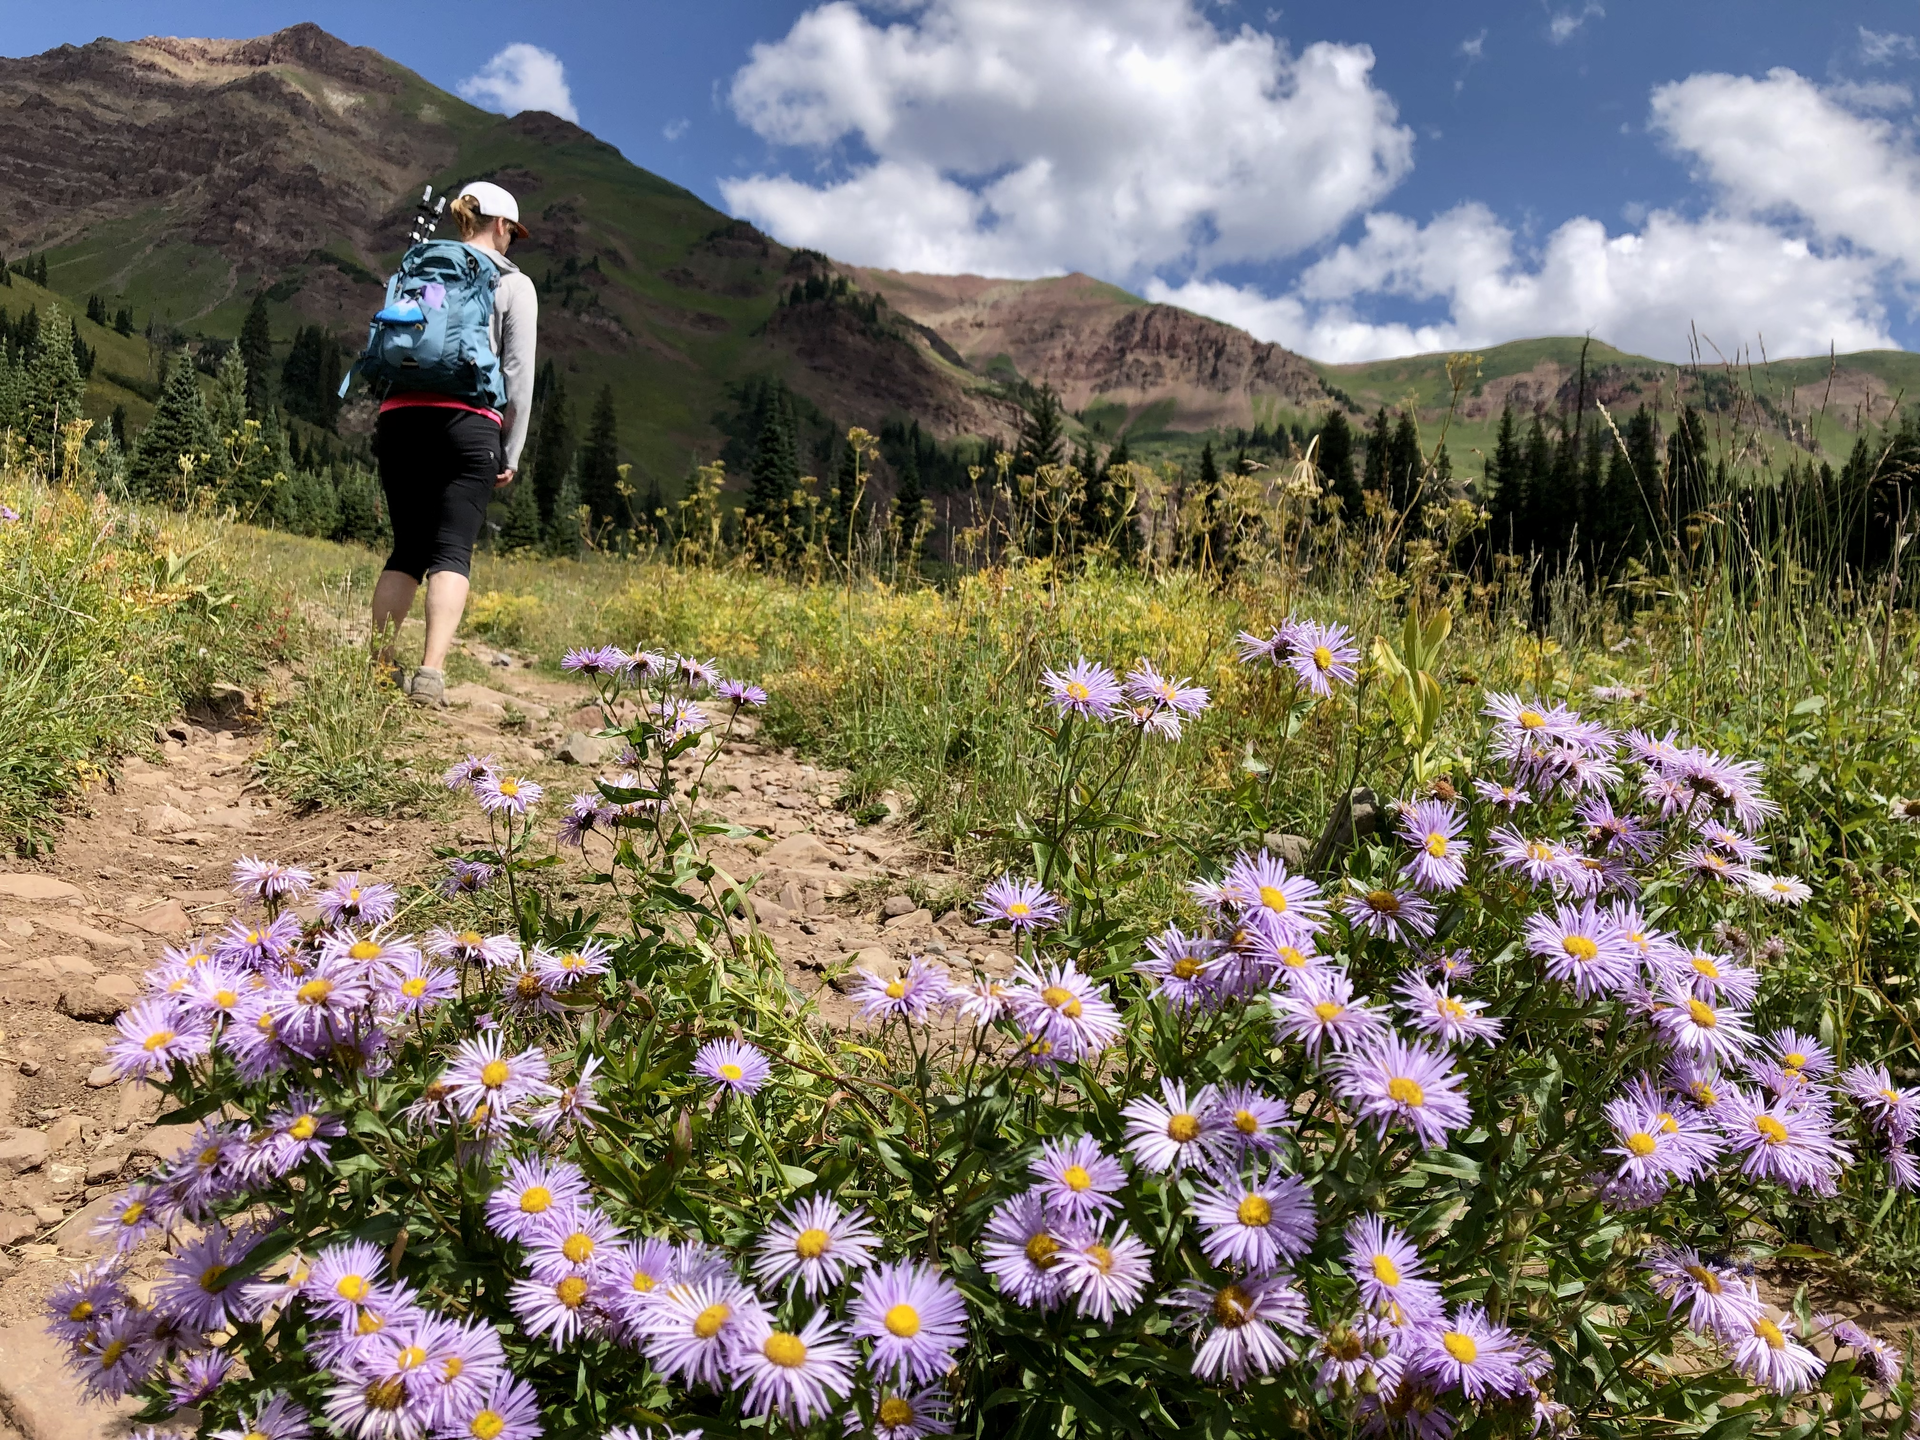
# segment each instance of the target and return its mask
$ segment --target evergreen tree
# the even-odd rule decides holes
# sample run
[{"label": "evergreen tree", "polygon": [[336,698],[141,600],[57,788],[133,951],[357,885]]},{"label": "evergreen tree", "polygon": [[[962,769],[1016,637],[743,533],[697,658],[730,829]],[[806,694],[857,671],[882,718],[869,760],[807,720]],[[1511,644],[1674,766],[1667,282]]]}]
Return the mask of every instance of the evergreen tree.
[{"label": "evergreen tree", "polygon": [[239,451],[249,413],[248,403],[249,371],[237,348],[229,348],[223,355],[208,404],[209,416],[218,445],[213,463],[216,467]]},{"label": "evergreen tree", "polygon": [[90,294],[87,301],[86,316],[90,322],[104,326],[107,322],[107,316],[104,302],[95,294]]},{"label": "evergreen tree", "polygon": [[334,430],[340,403],[338,388],[344,370],[339,344],[318,325],[302,327],[297,333],[281,372],[281,400],[289,414],[327,430]]},{"label": "evergreen tree", "polygon": [[217,441],[192,365],[182,364],[172,366],[151,421],[138,438],[128,466],[129,489],[136,498],[154,500],[182,498],[180,456],[193,456],[197,467],[208,463],[199,457],[213,455]]},{"label": "evergreen tree", "polygon": [[506,513],[497,539],[498,548],[507,553],[535,549],[541,544],[543,533],[538,497],[531,480],[516,478],[508,489],[505,506]]},{"label": "evergreen tree", "polygon": [[1662,492],[1661,527],[1670,535],[1678,535],[1691,517],[1706,504],[1710,491],[1710,445],[1702,418],[1691,405],[1682,410],[1674,435],[1668,439],[1666,484]]},{"label": "evergreen tree", "polygon": [[68,326],[69,344],[77,370],[83,378],[90,377],[97,358],[97,351],[82,340],[77,324],[70,322]]},{"label": "evergreen tree", "polygon": [[859,482],[857,455],[853,446],[842,443],[833,483],[829,511],[828,551],[844,560],[850,554],[852,545],[857,541],[856,507],[861,502],[856,490]]},{"label": "evergreen tree", "polygon": [[122,337],[132,337],[135,329],[132,308],[123,306],[116,312],[113,323],[113,327]]},{"label": "evergreen tree", "polygon": [[5,259],[4,255],[0,255],[0,286],[12,287],[12,267]]},{"label": "evergreen tree", "polygon": [[362,465],[336,462],[329,467],[337,502],[337,520],[332,539],[376,546],[391,539],[391,529],[384,493],[375,474]]},{"label": "evergreen tree", "polygon": [[1553,511],[1554,503],[1548,492],[1553,480],[1554,447],[1541,419],[1537,414],[1527,434],[1522,461],[1526,477],[1523,490],[1524,507],[1519,514],[1520,530],[1525,545],[1521,553],[1530,554],[1541,552],[1548,542],[1545,518]]},{"label": "evergreen tree", "polygon": [[15,421],[26,448],[45,457],[50,469],[57,474],[62,462],[59,428],[80,417],[85,384],[73,355],[70,323],[57,307],[51,305],[40,343],[27,365],[23,395]]},{"label": "evergreen tree", "polygon": [[[265,293],[259,291],[254,297],[241,329],[238,344],[239,358],[244,362],[247,379],[246,410],[251,417],[260,418],[271,403],[271,382],[273,355],[273,343]],[[127,320],[127,334],[131,329],[131,311],[124,312]]]},{"label": "evergreen tree", "polygon": [[1421,451],[1416,423],[1410,412],[1402,411],[1387,443],[1385,459],[1386,480],[1390,502],[1396,511],[1405,513],[1415,502],[1415,497],[1420,494],[1424,471],[1424,461]]},{"label": "evergreen tree", "polygon": [[1220,499],[1220,476],[1210,440],[1203,444],[1195,490],[1202,503],[1203,529],[1191,542],[1190,560],[1196,564],[1210,563],[1216,569],[1222,565],[1223,557],[1214,549],[1216,523],[1218,518]]},{"label": "evergreen tree", "polygon": [[800,478],[792,421],[782,389],[770,386],[762,393],[760,422],[749,472],[748,492],[743,509],[743,520],[755,523],[761,547],[770,549],[783,543],[789,501]]},{"label": "evergreen tree", "polygon": [[1031,391],[1023,410],[1014,463],[1015,474],[1032,475],[1043,465],[1061,464],[1064,448],[1064,419],[1058,396],[1049,384]]},{"label": "evergreen tree", "polygon": [[902,547],[910,554],[918,551],[925,519],[926,502],[919,471],[918,458],[914,448],[909,448],[904,454],[899,471],[894,507],[894,518],[899,529]]},{"label": "evergreen tree", "polygon": [[611,387],[603,387],[594,409],[580,454],[577,469],[578,499],[575,503],[588,505],[595,526],[610,522],[623,530],[630,523],[629,506],[621,493],[622,477],[620,472],[618,424]]},{"label": "evergreen tree", "polygon": [[665,497],[658,476],[652,474],[636,528],[656,543],[664,542],[667,537],[667,509]]},{"label": "evergreen tree", "polygon": [[555,494],[555,510],[547,526],[545,545],[549,554],[560,557],[577,558],[584,552],[584,541],[580,518],[582,487],[580,477],[581,455],[576,453]]},{"label": "evergreen tree", "polygon": [[1497,431],[1493,453],[1486,458],[1485,476],[1481,489],[1481,499],[1488,510],[1491,543],[1495,551],[1502,553],[1524,553],[1518,535],[1519,517],[1525,506],[1525,474],[1523,456],[1516,434],[1512,408],[1509,404],[1503,410]]},{"label": "evergreen tree", "polygon": [[1371,425],[1366,436],[1363,482],[1363,489],[1368,492],[1378,492],[1390,499],[1388,480],[1388,457],[1390,442],[1390,424],[1386,409],[1381,407]]},{"label": "evergreen tree", "polygon": [[530,475],[543,529],[552,523],[560,489],[573,459],[573,421],[563,377],[548,360],[536,381],[535,411],[530,444],[526,447],[531,458]]},{"label": "evergreen tree", "polygon": [[113,437],[116,445],[124,457],[129,450],[128,417],[124,404],[116,404],[110,416],[108,424],[109,432]]},{"label": "evergreen tree", "polygon": [[1340,501],[1342,515],[1349,523],[1358,524],[1364,519],[1364,500],[1353,462],[1353,432],[1344,413],[1337,408],[1330,411],[1319,433],[1320,444],[1316,454],[1316,467],[1326,479],[1328,491]]}]

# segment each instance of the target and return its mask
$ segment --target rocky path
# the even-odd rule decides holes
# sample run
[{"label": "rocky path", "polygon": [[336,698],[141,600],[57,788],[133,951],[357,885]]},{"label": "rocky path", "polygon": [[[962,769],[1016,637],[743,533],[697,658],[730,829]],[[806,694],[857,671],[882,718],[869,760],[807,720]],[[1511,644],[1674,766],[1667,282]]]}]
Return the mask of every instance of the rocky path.
[{"label": "rocky path", "polygon": [[[328,813],[291,815],[257,787],[249,764],[257,738],[241,717],[177,722],[160,735],[153,760],[131,758],[70,823],[52,857],[0,860],[0,1192],[0,1440],[85,1440],[128,1433],[128,1407],[82,1406],[39,1329],[39,1305],[50,1288],[102,1248],[87,1232],[118,1187],[185,1143],[184,1127],[154,1126],[160,1097],[142,1085],[117,1082],[100,1060],[115,1018],[138,993],[141,975],[167,944],[217,930],[237,912],[226,879],[238,855],[275,856],[327,876],[350,869],[402,882],[438,871],[430,846],[478,828],[470,811],[396,822]],[[894,796],[882,821],[864,826],[835,806],[844,781],[748,734],[728,746],[707,772],[706,809],[755,832],[752,838],[714,847],[713,858],[739,879],[751,877],[756,919],[773,943],[791,980],[835,1023],[858,1024],[844,993],[861,970],[890,975],[913,952],[1005,974],[1014,957],[973,928],[958,901],[960,880],[915,850]],[[495,754],[549,786],[549,813],[605,771],[585,691],[535,672],[524,658],[474,650],[490,678],[450,689],[447,709],[423,713],[417,766],[439,768],[469,750]],[[152,1273],[152,1255],[136,1258],[136,1273]]]}]

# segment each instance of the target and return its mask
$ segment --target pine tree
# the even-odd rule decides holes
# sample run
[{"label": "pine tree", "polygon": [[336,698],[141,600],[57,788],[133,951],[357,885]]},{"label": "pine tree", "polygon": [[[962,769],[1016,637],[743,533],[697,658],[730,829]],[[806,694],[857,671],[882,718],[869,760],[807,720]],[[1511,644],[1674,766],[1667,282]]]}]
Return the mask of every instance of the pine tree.
[{"label": "pine tree", "polygon": [[1194,538],[1192,559],[1195,564],[1210,563],[1216,569],[1223,568],[1224,558],[1215,547],[1220,508],[1220,476],[1210,440],[1203,444],[1200,460],[1197,490],[1202,500],[1205,530]]},{"label": "pine tree", "polygon": [[123,456],[129,451],[128,416],[124,404],[116,404],[109,418],[108,428]]},{"label": "pine tree", "polygon": [[248,417],[249,371],[237,348],[229,348],[223,356],[208,403],[209,417],[218,443],[211,466],[216,468],[240,453]]},{"label": "pine tree", "polygon": [[[238,353],[245,366],[247,379],[246,406],[247,414],[260,419],[271,402],[271,386],[273,347],[270,321],[264,292],[257,292],[254,297],[241,329],[238,344]],[[129,333],[131,328],[131,311],[126,314],[128,330],[121,333]]]},{"label": "pine tree", "polygon": [[918,550],[925,518],[926,503],[915,448],[909,447],[904,454],[899,468],[898,483],[894,504],[894,515],[903,548],[910,555]]},{"label": "pine tree", "polygon": [[113,327],[122,337],[130,337],[134,334],[135,326],[131,308],[123,306],[116,313],[113,323]]},{"label": "pine tree", "polygon": [[497,540],[500,550],[507,553],[536,549],[541,543],[543,536],[538,497],[532,482],[517,477],[508,490],[505,507],[506,512]]},{"label": "pine tree", "polygon": [[129,489],[136,498],[154,500],[182,498],[180,456],[193,456],[197,467],[207,462],[199,457],[213,455],[216,437],[192,365],[173,364],[152,419],[139,437],[129,463]]},{"label": "pine tree", "polygon": [[90,322],[104,326],[107,322],[107,316],[104,302],[95,294],[89,294],[86,310],[86,317]]},{"label": "pine tree", "polygon": [[1399,416],[1387,445],[1385,460],[1385,475],[1390,501],[1396,511],[1405,513],[1414,503],[1422,482],[1424,467],[1416,422],[1410,413],[1403,411]]},{"label": "pine tree", "polygon": [[556,492],[554,513],[546,529],[545,546],[548,553],[555,556],[577,558],[585,550],[579,512],[581,507],[580,454],[576,453]]},{"label": "pine tree", "polygon": [[531,478],[543,529],[552,522],[560,488],[571,465],[573,454],[573,421],[563,377],[551,361],[547,361],[537,381],[532,440],[527,448],[531,457]]},{"label": "pine tree", "polygon": [[1315,466],[1326,479],[1328,492],[1339,500],[1342,517],[1349,523],[1358,524],[1365,518],[1364,497],[1353,465],[1353,431],[1345,415],[1340,409],[1332,409],[1320,430]]},{"label": "pine tree", "polygon": [[[337,463],[329,466],[337,501],[337,520],[332,539],[376,546],[391,539],[391,529],[384,493],[375,474],[362,465]],[[536,529],[534,544],[539,539]]]},{"label": "pine tree", "polygon": [[848,557],[857,538],[856,507],[859,503],[857,488],[859,483],[858,458],[853,446],[842,443],[831,494],[828,543],[829,552],[843,559]]},{"label": "pine tree", "polygon": [[312,504],[296,478],[304,472],[294,462],[277,411],[269,409],[237,475],[230,482],[227,498],[242,515],[254,515],[262,522],[297,533],[307,533],[302,528]]},{"label": "pine tree", "polygon": [[1023,411],[1015,456],[1014,471],[1022,475],[1032,475],[1043,465],[1056,465],[1061,462],[1064,445],[1064,419],[1058,396],[1049,384],[1030,392]]},{"label": "pine tree", "polygon": [[623,529],[630,523],[627,504],[620,492],[619,447],[618,424],[611,388],[609,384],[603,388],[594,408],[577,467],[578,499],[575,503],[589,506],[596,526],[609,522]]},{"label": "pine tree", "polygon": [[1367,433],[1365,447],[1363,490],[1367,492],[1378,492],[1389,499],[1388,472],[1388,455],[1390,443],[1390,424],[1386,409],[1381,407]]},{"label": "pine tree", "polygon": [[337,392],[343,369],[339,344],[318,325],[303,327],[297,332],[281,373],[282,402],[289,414],[327,430],[335,428],[340,402]]},{"label": "pine tree", "polygon": [[762,395],[760,422],[749,472],[748,492],[743,509],[743,519],[755,523],[761,548],[770,551],[783,543],[789,500],[800,478],[793,429],[783,391],[770,386]]},{"label": "pine tree", "polygon": [[40,342],[27,367],[23,399],[15,422],[27,449],[44,455],[51,470],[57,474],[62,462],[59,428],[81,417],[81,403],[86,385],[73,356],[70,323],[57,307],[51,305]]},{"label": "pine tree", "polygon": [[1523,457],[1516,434],[1512,408],[1509,404],[1503,410],[1492,455],[1487,457],[1481,497],[1489,512],[1489,528],[1492,547],[1500,553],[1524,553],[1518,537],[1519,518],[1525,507],[1525,474]]},{"label": "pine tree", "polygon": [[666,501],[658,476],[651,475],[636,529],[645,533],[646,537],[658,544],[666,539],[667,512]]}]

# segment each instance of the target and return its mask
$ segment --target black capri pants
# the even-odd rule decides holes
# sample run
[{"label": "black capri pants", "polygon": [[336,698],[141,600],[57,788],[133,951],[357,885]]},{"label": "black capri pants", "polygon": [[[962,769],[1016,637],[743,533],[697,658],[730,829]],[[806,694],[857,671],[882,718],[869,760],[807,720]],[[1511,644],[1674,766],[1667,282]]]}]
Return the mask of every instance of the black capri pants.
[{"label": "black capri pants", "polygon": [[419,580],[439,571],[470,574],[471,557],[504,463],[501,426],[486,415],[445,406],[414,405],[385,410],[378,417],[374,446],[394,536],[393,550],[384,567]]}]

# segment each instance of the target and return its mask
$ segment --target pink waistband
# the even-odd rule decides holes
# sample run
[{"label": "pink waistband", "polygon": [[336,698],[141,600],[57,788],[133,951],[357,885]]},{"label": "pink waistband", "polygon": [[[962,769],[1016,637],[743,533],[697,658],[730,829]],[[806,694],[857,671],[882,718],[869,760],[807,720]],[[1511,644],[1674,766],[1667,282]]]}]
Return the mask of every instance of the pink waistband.
[{"label": "pink waistband", "polygon": [[479,415],[489,419],[497,425],[504,423],[500,413],[494,410],[465,403],[453,398],[426,392],[413,392],[389,397],[382,402],[378,410],[384,414],[390,410],[420,407],[451,408]]}]

